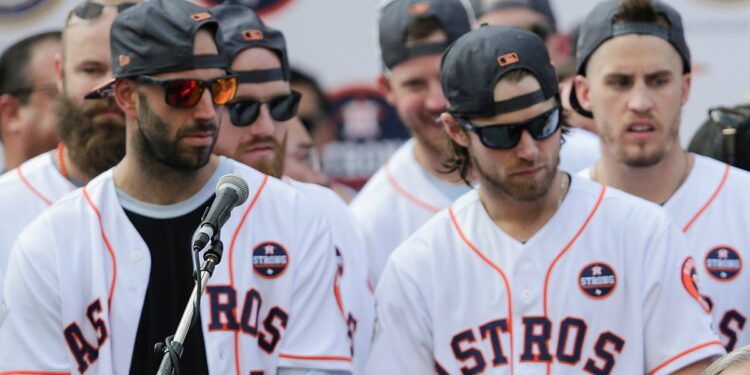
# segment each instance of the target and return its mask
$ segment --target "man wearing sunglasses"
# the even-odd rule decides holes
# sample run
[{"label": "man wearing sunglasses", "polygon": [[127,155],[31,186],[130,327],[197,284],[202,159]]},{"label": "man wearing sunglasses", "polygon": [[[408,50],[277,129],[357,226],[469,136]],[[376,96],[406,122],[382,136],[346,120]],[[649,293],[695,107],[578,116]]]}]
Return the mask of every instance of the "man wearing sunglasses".
[{"label": "man wearing sunglasses", "polygon": [[[183,1],[149,0],[121,12],[113,22],[110,35],[114,78],[94,90],[88,97],[112,95],[125,114],[126,151],[123,161],[46,211],[20,236],[11,254],[5,284],[7,314],[0,326],[0,372],[26,373],[155,374],[164,353],[154,351],[155,344],[174,334],[193,288],[192,237],[206,209],[213,203],[215,185],[222,175],[233,174],[247,182],[250,199],[236,208],[219,233],[224,244],[223,261],[217,267],[201,299],[200,310],[182,347],[181,374],[284,373],[284,369],[309,368],[310,359],[325,358],[326,363],[315,368],[346,371],[351,367],[345,327],[334,296],[335,254],[325,218],[315,213],[294,190],[239,163],[211,154],[218,130],[220,107],[234,97],[238,80],[229,73],[221,42],[222,29],[209,10]],[[318,320],[331,321],[324,326]]]},{"label": "man wearing sunglasses", "polygon": [[621,2],[613,0],[603,2],[593,9],[581,27],[577,75],[570,99],[578,112],[593,119],[601,138],[602,158],[581,175],[661,205],[687,236],[701,282],[702,290],[711,301],[714,323],[728,351],[750,343],[750,325],[746,324],[750,311],[750,300],[737,296],[750,294],[750,273],[742,272],[743,262],[750,254],[750,236],[746,227],[750,219],[750,200],[746,192],[750,182],[750,173],[703,156],[687,152],[682,146],[679,137],[682,107],[688,99],[692,80],[690,51],[686,42],[680,13],[663,1],[630,0]]},{"label": "man wearing sunglasses", "polygon": [[475,170],[480,185],[435,216],[395,251],[389,260],[376,291],[378,329],[367,368],[370,374],[540,373],[555,374],[698,374],[709,358],[724,351],[710,327],[710,316],[691,295],[697,294],[683,250],[687,242],[659,208],[618,191],[560,171],[558,155],[565,126],[560,115],[560,98],[555,72],[543,41],[528,30],[507,26],[482,26],[459,39],[445,52],[441,67],[441,82],[450,108],[441,117],[454,146],[453,166]]},{"label": "man wearing sunglasses", "polygon": [[[368,289],[367,260],[363,236],[347,206],[332,190],[316,185],[295,181],[285,176],[285,150],[289,128],[295,122],[300,97],[298,93],[290,89],[290,71],[285,40],[281,32],[265,25],[250,8],[237,5],[228,5],[218,9],[216,14],[223,31],[225,51],[231,64],[230,70],[238,76],[239,84],[236,97],[227,104],[221,123],[221,129],[215,152],[242,162],[259,171],[277,178],[281,178],[299,192],[329,219],[334,246],[328,250],[336,256],[338,264],[336,272],[336,294],[342,316],[335,320],[329,320],[322,316],[314,323],[321,327],[340,324],[343,320],[347,324],[350,349],[356,374],[362,372],[368,352],[373,330],[374,309],[372,292]],[[308,368],[333,368],[323,358],[317,359],[309,358]],[[305,366],[305,360],[299,359],[300,366]],[[325,285],[319,285],[314,288],[325,288]]]},{"label": "man wearing sunglasses", "polygon": [[471,29],[474,22],[470,4],[463,0],[394,0],[384,2],[380,10],[379,27],[379,43],[384,72],[378,83],[388,102],[396,108],[400,119],[412,136],[370,179],[351,203],[352,211],[364,230],[368,245],[370,276],[376,283],[391,252],[439,210],[470,189],[455,172],[446,175],[444,167],[447,139],[437,117],[447,108],[439,82],[439,65],[441,54],[449,44]]},{"label": "man wearing sunglasses", "polygon": [[[37,88],[48,92],[34,92],[29,99],[39,100],[38,95],[53,96],[47,99],[61,140],[55,149],[28,161],[0,178],[0,211],[14,214],[13,218],[0,227],[0,296],[5,268],[13,243],[26,225],[61,197],[86,183],[94,177],[115,165],[124,156],[125,144],[124,115],[114,101],[106,99],[85,101],[84,96],[90,89],[112,74],[109,50],[109,32],[113,20],[118,12],[116,6],[106,6],[85,1],[71,10],[64,24],[62,34],[62,55],[51,48],[52,55],[48,61],[35,62],[29,66],[36,69],[37,65],[46,64],[50,72],[48,79],[53,80]],[[95,16],[85,9],[100,8],[99,14]],[[45,139],[44,132],[38,131],[33,136]],[[46,121],[39,118],[40,125]]]}]

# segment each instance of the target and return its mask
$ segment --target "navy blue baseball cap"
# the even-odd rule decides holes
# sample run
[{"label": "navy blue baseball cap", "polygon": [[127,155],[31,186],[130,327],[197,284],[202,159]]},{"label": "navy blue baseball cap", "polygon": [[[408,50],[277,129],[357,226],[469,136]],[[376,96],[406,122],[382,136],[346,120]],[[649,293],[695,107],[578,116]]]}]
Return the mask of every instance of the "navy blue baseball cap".
[{"label": "navy blue baseball cap", "polygon": [[548,22],[547,26],[553,31],[557,31],[557,26],[556,19],[549,0],[473,0],[473,4],[475,8],[476,17],[478,18],[487,13],[498,10],[517,8],[524,8],[544,15]]},{"label": "navy blue baseball cap", "polygon": [[[440,74],[442,88],[449,103],[448,112],[457,117],[487,117],[519,110],[545,101],[560,94],[555,70],[544,41],[535,34],[523,28],[512,26],[500,26],[482,25],[481,27],[464,35],[448,48],[443,57]],[[537,79],[542,88],[534,92],[498,102],[494,101],[494,92],[496,84],[505,75],[514,70],[526,70]]]},{"label": "navy blue baseball cap", "polygon": [[[659,0],[651,0],[651,4],[657,14],[667,20],[668,26],[661,26],[653,22],[615,22],[620,9],[621,0],[606,0],[597,5],[584,20],[580,27],[577,48],[577,64],[576,73],[585,76],[587,63],[593,54],[602,44],[611,39],[619,36],[631,34],[651,35],[662,38],[671,44],[679,54],[683,63],[683,73],[689,73],[691,69],[691,55],[685,37],[681,16],[674,8]],[[577,98],[575,87],[573,87],[570,94],[571,105],[578,113],[593,119],[592,113],[582,108]]]},{"label": "navy blue baseball cap", "polygon": [[[386,69],[391,69],[398,64],[413,57],[436,54],[442,54],[448,46],[462,35],[471,30],[474,20],[473,11],[470,4],[464,0],[394,0],[385,2],[380,10],[379,21],[379,44],[382,61]],[[406,31],[410,24],[417,19],[435,17],[441,24],[443,30],[447,36],[447,40],[443,42],[422,44],[415,46],[407,46]]]},{"label": "navy blue baseball cap", "polygon": [[212,12],[221,25],[222,30],[224,53],[230,63],[239,53],[247,49],[259,47],[267,49],[276,53],[281,61],[281,69],[256,70],[245,72],[235,72],[240,83],[259,83],[273,81],[290,81],[291,75],[284,36],[280,31],[267,26],[257,15],[254,11],[245,6],[227,3],[226,5],[220,5],[211,9]]},{"label": "navy blue baseball cap", "polygon": [[[207,9],[183,0],[148,0],[133,6],[119,13],[114,20],[110,32],[110,49],[112,61],[113,77],[85,96],[88,100],[110,96],[115,80],[122,78],[176,71],[209,68],[227,69],[229,64],[221,49],[221,32],[218,22]],[[197,32],[204,27],[214,31],[214,37],[220,52],[216,55],[194,55],[194,42]]]}]

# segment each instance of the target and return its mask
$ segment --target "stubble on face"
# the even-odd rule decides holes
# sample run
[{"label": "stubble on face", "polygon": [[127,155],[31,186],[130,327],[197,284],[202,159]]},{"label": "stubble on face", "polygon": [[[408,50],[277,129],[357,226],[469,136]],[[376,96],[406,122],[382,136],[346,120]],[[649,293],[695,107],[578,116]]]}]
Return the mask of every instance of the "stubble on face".
[{"label": "stubble on face", "polygon": [[[138,96],[140,104],[139,111],[137,115],[138,127],[138,136],[134,150],[138,153],[139,159],[146,161],[145,165],[153,165],[148,161],[155,161],[173,169],[183,171],[195,171],[200,169],[209,162],[218,131],[218,125],[214,123],[193,123],[186,127],[179,129],[176,135],[172,136],[170,123],[166,121],[155,113],[149,104],[146,95],[139,91]],[[209,132],[214,134],[213,141],[210,146],[194,147],[188,149],[181,147],[179,143],[181,138],[196,132]]]},{"label": "stubble on face", "polygon": [[[548,194],[560,163],[558,146],[558,152],[553,153],[546,164],[521,159],[517,159],[512,166],[503,165],[503,171],[499,170],[497,162],[484,162],[478,159],[474,152],[470,152],[470,159],[474,170],[477,174],[481,185],[484,185],[499,194],[520,202],[530,203],[538,201]],[[523,179],[513,176],[516,172],[533,168],[544,165],[542,173],[534,179]],[[473,142],[469,139],[469,148],[471,151]],[[480,144],[476,147],[485,147]]]},{"label": "stubble on face", "polygon": [[[59,119],[59,129],[61,138],[67,147],[69,156],[74,164],[84,173],[91,177],[98,175],[116,165],[125,156],[125,122],[124,115],[117,105],[111,99],[91,100],[85,101],[83,107],[79,108],[64,91],[59,97],[57,112]],[[100,117],[101,113],[107,115]]]}]

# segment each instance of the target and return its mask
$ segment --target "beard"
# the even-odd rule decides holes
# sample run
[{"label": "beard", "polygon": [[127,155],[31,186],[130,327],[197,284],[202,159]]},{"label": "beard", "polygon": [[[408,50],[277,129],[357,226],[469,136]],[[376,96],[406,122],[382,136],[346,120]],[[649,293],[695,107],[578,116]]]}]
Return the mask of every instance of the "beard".
[{"label": "beard", "polygon": [[[65,92],[60,95],[57,107],[57,114],[59,118],[59,128],[60,136],[67,148],[72,162],[86,175],[93,177],[115,166],[125,156],[125,122],[124,115],[112,99],[86,100],[81,108],[71,101]],[[121,117],[117,118],[110,116],[98,120],[97,115],[104,113],[119,113]]]},{"label": "beard", "polygon": [[678,115],[674,122],[669,127],[662,127],[666,132],[666,140],[659,141],[659,143],[621,144],[616,135],[609,132],[602,133],[602,138],[605,144],[614,150],[617,160],[629,167],[650,167],[659,163],[665,158],[669,151],[675,144],[679,142],[679,124],[682,117]]},{"label": "beard", "polygon": [[[554,154],[552,161],[543,171],[542,175],[535,179],[518,182],[506,177],[500,177],[493,171],[497,170],[497,164],[492,164],[488,166],[483,166],[475,156],[470,154],[471,161],[473,169],[477,173],[481,185],[485,185],[494,191],[520,202],[531,203],[543,198],[548,194],[557,171],[560,161],[558,147],[558,152]],[[535,163],[522,160],[512,168],[504,168],[508,171],[520,170],[534,167]]]},{"label": "beard", "polygon": [[[138,137],[134,149],[138,154],[138,158],[147,162],[143,165],[151,165],[150,161],[156,161],[173,169],[183,171],[195,171],[206,165],[210,159],[212,150],[218,133],[218,127],[216,123],[209,123],[205,122],[192,124],[186,128],[180,129],[173,138],[170,134],[171,125],[160,117],[151,109],[145,94],[138,93],[141,106],[137,116],[138,126]],[[197,132],[212,132],[214,136],[211,145],[194,147],[188,150],[180,149],[179,140],[185,136]]]},{"label": "beard", "polygon": [[282,178],[284,171],[284,164],[286,152],[286,134],[281,142],[279,142],[273,137],[266,137],[253,139],[252,141],[241,144],[238,150],[245,150],[249,149],[257,144],[271,144],[273,148],[273,155],[266,157],[253,160],[244,161],[240,155],[235,160],[239,160],[262,173],[278,178]]}]

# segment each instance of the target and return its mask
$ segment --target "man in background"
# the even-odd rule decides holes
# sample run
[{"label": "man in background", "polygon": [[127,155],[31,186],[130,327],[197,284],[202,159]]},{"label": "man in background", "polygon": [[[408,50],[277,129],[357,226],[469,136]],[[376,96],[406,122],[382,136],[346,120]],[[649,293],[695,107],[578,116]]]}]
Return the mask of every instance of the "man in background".
[{"label": "man in background", "polygon": [[53,105],[53,116],[59,120],[59,130],[62,141],[56,149],[38,156],[22,164],[0,177],[0,211],[13,213],[13,220],[7,220],[0,228],[0,296],[2,293],[2,279],[11,247],[23,228],[62,196],[85,184],[94,177],[115,165],[124,155],[125,141],[124,114],[111,99],[84,100],[84,94],[113,73],[109,52],[109,30],[114,19],[125,2],[96,3],[85,1],[74,8],[67,17],[62,32],[62,52],[49,61],[56,75],[55,90],[61,93]]},{"label": "man in background", "polygon": [[9,47],[0,57],[0,140],[3,144],[4,156],[4,171],[12,169],[29,159],[54,148],[58,142],[58,123],[55,107],[58,90],[55,78],[54,62],[55,56],[61,53],[60,31],[51,31],[27,37]]},{"label": "man in background", "polygon": [[396,109],[402,122],[412,136],[370,179],[351,204],[352,211],[364,230],[368,245],[371,278],[376,282],[392,250],[436,213],[447,206],[455,199],[470,189],[462,179],[461,172],[445,173],[447,137],[439,121],[439,116],[447,108],[443,92],[440,86],[440,62],[442,53],[449,44],[471,29],[474,19],[470,4],[461,0],[395,0],[383,3],[379,17],[379,39],[383,70],[379,85],[386,98]]}]

